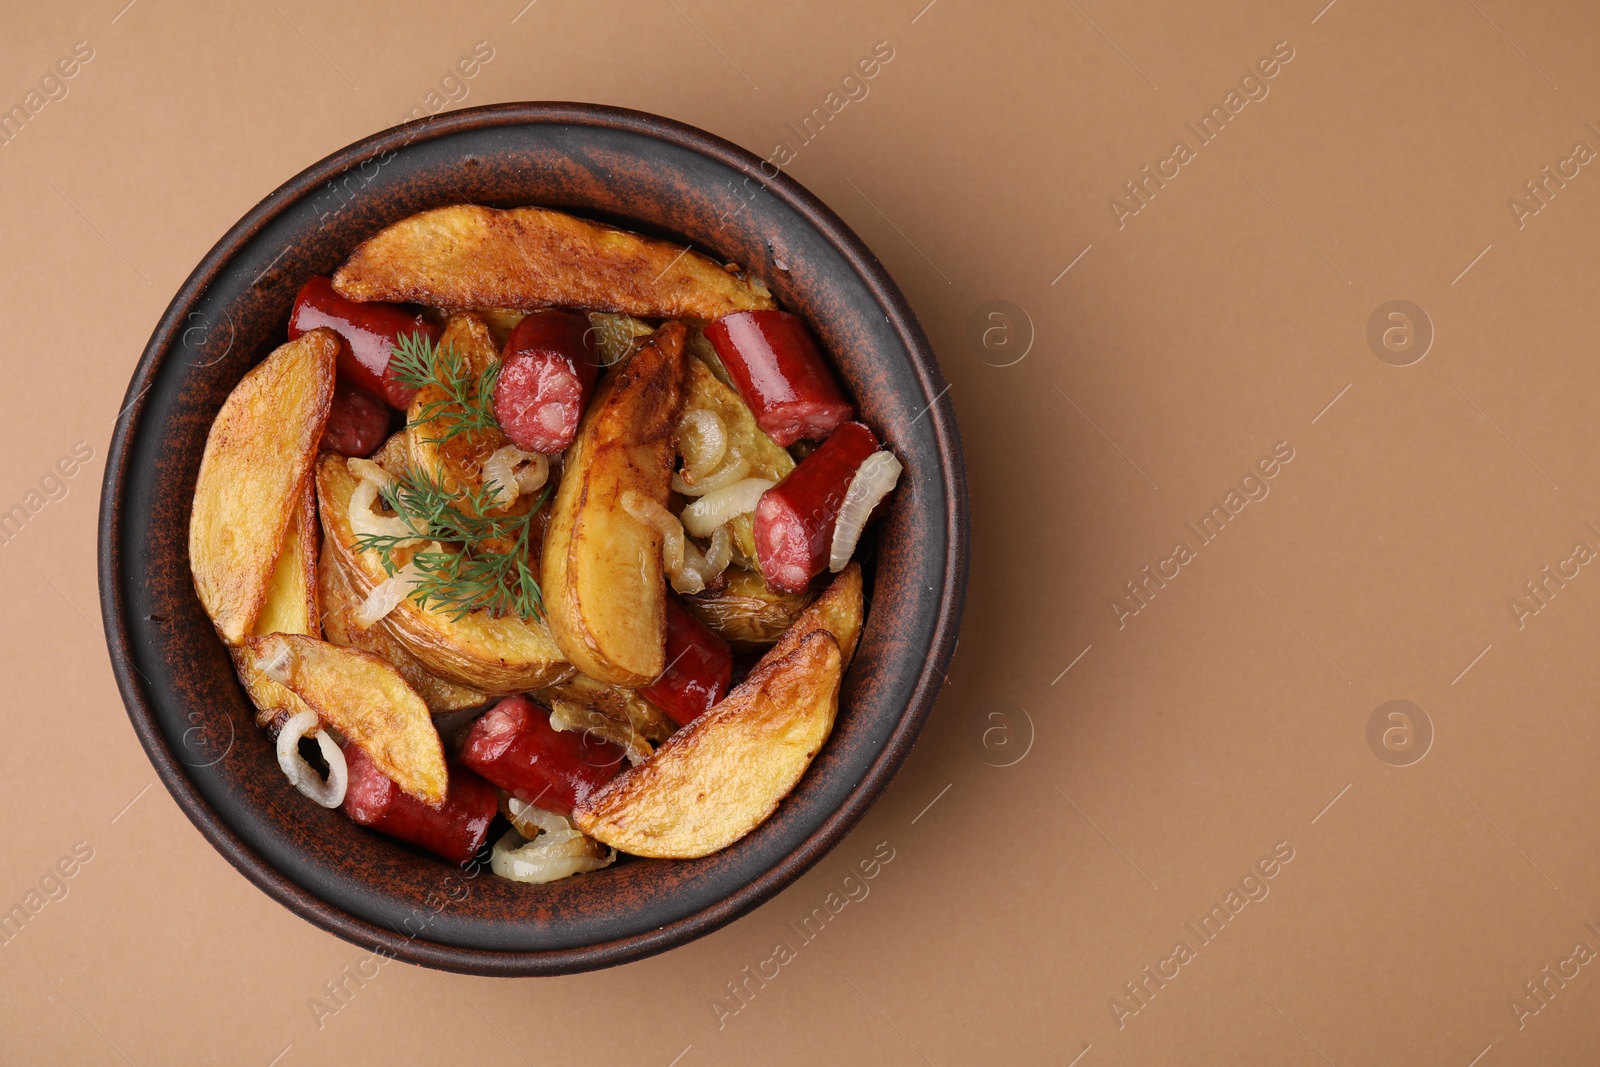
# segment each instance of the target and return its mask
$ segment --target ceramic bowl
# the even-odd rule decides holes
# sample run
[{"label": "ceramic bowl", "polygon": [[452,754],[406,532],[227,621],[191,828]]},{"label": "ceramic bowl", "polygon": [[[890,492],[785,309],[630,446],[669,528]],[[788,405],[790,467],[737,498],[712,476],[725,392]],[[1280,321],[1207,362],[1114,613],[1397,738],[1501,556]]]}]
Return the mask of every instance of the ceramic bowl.
[{"label": "ceramic bowl", "polygon": [[[351,942],[420,964],[483,975],[544,975],[608,966],[661,951],[711,931],[774,896],[837,844],[886,787],[911,748],[942,684],[959,624],[967,571],[968,507],[959,434],[936,360],[903,295],[868,248],[837,216],[796,182],[743,149],[697,129],[649,114],[586,104],[524,103],[457,111],[383,132],[333,154],[274,191],[230,230],[190,275],[159,322],[133,374],[108,457],[98,534],[101,599],[110,656],[134,729],[166,787],[205,837],[260,889],[306,919]],[[865,631],[843,688],[837,728],[803,779],[766,824],[718,854],[696,861],[625,860],[601,872],[535,887],[461,870],[317,807],[288,787],[192,586],[186,545],[190,502],[208,428],[225,397],[247,370],[283,341],[291,301],[307,276],[330,273],[363,238],[416,211],[463,202],[553,207],[687,243],[754,271],[822,340],[865,418],[903,461],[906,473],[875,539]]]}]

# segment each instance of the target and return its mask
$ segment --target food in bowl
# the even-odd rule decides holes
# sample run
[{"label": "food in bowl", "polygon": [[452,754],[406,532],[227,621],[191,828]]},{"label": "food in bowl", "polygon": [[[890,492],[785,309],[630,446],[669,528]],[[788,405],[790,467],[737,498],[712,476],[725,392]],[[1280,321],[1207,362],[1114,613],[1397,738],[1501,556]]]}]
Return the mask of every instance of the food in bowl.
[{"label": "food in bowl", "polygon": [[623,854],[672,859],[705,857],[739,840],[772,815],[827,741],[864,618],[859,539],[901,476],[901,464],[862,421],[803,320],[779,307],[760,280],[690,250],[545,208],[457,205],[414,214],[367,239],[333,275],[305,281],[289,318],[287,341],[241,379],[211,423],[191,508],[190,559],[196,591],[273,743],[288,786],[360,824],[461,864],[490,849],[490,869],[511,880],[540,883],[598,870]]}]

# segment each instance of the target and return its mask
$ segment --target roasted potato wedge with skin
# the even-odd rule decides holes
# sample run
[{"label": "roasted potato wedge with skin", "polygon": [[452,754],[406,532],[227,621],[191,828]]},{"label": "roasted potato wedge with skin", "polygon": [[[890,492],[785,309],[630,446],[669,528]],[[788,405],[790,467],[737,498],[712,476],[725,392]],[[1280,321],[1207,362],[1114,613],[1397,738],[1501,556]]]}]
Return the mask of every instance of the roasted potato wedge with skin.
[{"label": "roasted potato wedge with skin", "polygon": [[727,698],[669,738],[646,763],[628,771],[580,803],[572,813],[572,821],[587,835],[632,855],[656,858],[700,858],[733,844],[767,819],[800,779],[834,727],[843,660],[832,634],[819,629],[805,636],[782,657],[768,656]]},{"label": "roasted potato wedge with skin", "polygon": [[[495,697],[565,682],[574,672],[541,620],[526,621],[513,616],[495,618],[484,611],[475,611],[456,621],[447,612],[421,608],[407,597],[380,624],[432,674]],[[334,556],[356,597],[364,599],[388,575],[379,552],[358,550],[348,516],[349,500],[358,480],[350,471],[344,457],[326,453],[319,461],[316,474],[326,552]]]},{"label": "roasted potato wedge with skin", "polygon": [[772,591],[759,573],[730,567],[725,573],[725,583],[722,590],[681,598],[684,608],[736,650],[747,651],[770,647],[794,624],[813,599],[810,593],[789,594]]},{"label": "roasted potato wedge with skin", "polygon": [[191,572],[199,599],[227,645],[241,645],[262,610],[285,534],[309,473],[331,407],[339,340],[330,329],[315,329],[276,350],[242,379],[222,405],[210,428],[193,497],[189,534]]},{"label": "roasted potato wedge with skin", "polygon": [[467,204],[432,209],[396,222],[360,245],[333,277],[334,289],[351,300],[411,302],[444,308],[494,307],[530,310],[550,306],[589,308],[657,318],[692,317],[710,320],[735,311],[774,308],[770,294],[760,282],[727,269],[696,252],[547,209],[530,207],[503,210]]},{"label": "roasted potato wedge with skin", "polygon": [[483,705],[489,700],[488,694],[445,680],[432,674],[382,625],[362,629],[353,622],[353,612],[360,604],[338,564],[329,553],[318,564],[319,588],[323,611],[322,624],[324,637],[331,643],[372,653],[391,663],[425,702],[432,713],[442,714]]},{"label": "roasted potato wedge with skin", "polygon": [[427,706],[393,665],[376,655],[299,635],[271,634],[250,639],[247,647],[264,669],[283,672],[286,680],[282,683],[317,713],[318,717],[365,751],[375,765],[407,793],[435,807],[443,801],[448,784],[443,747],[429,715]]},{"label": "roasted potato wedge with skin", "polygon": [[[439,441],[455,422],[460,409],[453,406],[440,410],[428,421],[418,421],[424,407],[446,399],[447,395],[439,386],[430,384],[419,389],[408,411],[408,424],[406,430],[408,458],[449,489],[476,488],[482,484],[482,466],[497,449],[509,443],[505,435],[496,427],[471,430]],[[485,321],[474,312],[461,312],[450,316],[438,346],[440,351],[451,346],[473,376],[479,375],[499,361],[499,350]]]},{"label": "roasted potato wedge with skin", "polygon": [[653,681],[665,667],[665,590],[660,532],[630,516],[621,505],[622,494],[630,490],[665,506],[675,457],[673,434],[684,396],[684,325],[669,321],[600,385],[569,448],[543,547],[542,582],[550,632],[566,657],[590,678],[616,685],[639,688]]},{"label": "roasted potato wedge with skin", "polygon": [[[312,479],[308,477],[301,492],[301,499],[290,519],[268,588],[267,597],[252,629],[252,637],[275,632],[316,636],[320,610],[316,575],[318,538],[315,492]],[[230,649],[240,681],[257,709],[256,724],[264,727],[282,711],[292,715],[308,709],[291,691],[254,668],[255,657],[244,647]]]},{"label": "roasted potato wedge with skin", "polygon": [[778,658],[786,655],[810,634],[819,630],[829,632],[839,645],[844,667],[848,669],[857,646],[863,623],[863,582],[860,565],[852,561],[805,612],[801,615],[764,658]]}]

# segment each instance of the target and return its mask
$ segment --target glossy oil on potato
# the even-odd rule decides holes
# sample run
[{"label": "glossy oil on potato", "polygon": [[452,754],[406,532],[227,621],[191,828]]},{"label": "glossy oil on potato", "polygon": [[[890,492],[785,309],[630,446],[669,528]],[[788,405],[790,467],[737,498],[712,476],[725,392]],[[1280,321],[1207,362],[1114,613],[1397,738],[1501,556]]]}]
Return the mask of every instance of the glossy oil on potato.
[{"label": "glossy oil on potato", "polygon": [[620,504],[624,492],[632,491],[665,506],[675,454],[673,435],[685,391],[684,325],[669,321],[603,382],[582,419],[575,442],[569,447],[544,542],[541,580],[551,633],[566,657],[591,679],[634,688],[650,684],[665,667],[665,593],[660,532],[629,515]]},{"label": "glossy oil on potato", "polygon": [[242,379],[223,404],[210,428],[200,466],[192,504],[189,532],[190,565],[196,592],[226,645],[237,646],[246,638],[262,608],[290,519],[299,501],[332,403],[338,338],[331,330],[316,329],[277,349]]},{"label": "glossy oil on potato", "polygon": [[[307,478],[285,534],[262,608],[252,628],[252,636],[279,633],[315,635],[320,613],[320,597],[316,578],[318,537],[315,494],[312,479]],[[301,700],[282,685],[263,674],[254,666],[255,657],[243,646],[229,649],[241,682],[257,709],[257,726],[268,724],[280,711],[292,715],[308,709]]]},{"label": "glossy oil on potato", "polygon": [[247,647],[262,662],[284,661],[288,679],[283,683],[325,722],[365,751],[375,765],[407,793],[431,805],[442,802],[448,784],[443,748],[425,703],[393,665],[373,654],[298,635],[274,634],[249,639]]},{"label": "glossy oil on potato", "polygon": [[504,210],[474,205],[455,205],[426,211],[396,222],[361,244],[332,278],[337,292],[356,301],[412,302],[448,309],[487,307],[530,310],[552,306],[578,307],[658,318],[690,317],[710,320],[735,311],[772,308],[775,303],[762,283],[685,248],[536,206]]},{"label": "glossy oil on potato", "polygon": [[699,858],[729,846],[765,821],[798,782],[832,731],[844,663],[833,635],[820,628],[807,635],[782,656],[767,655],[747,679],[718,704],[669,738],[645,763],[624,773],[574,808],[572,819],[586,834],[621,851],[650,858]]},{"label": "glossy oil on potato", "polygon": [[[514,616],[496,618],[484,611],[475,611],[459,619],[433,608],[424,609],[407,597],[381,623],[431,674],[493,696],[521,692],[563,682],[575,672],[541,620],[525,621]],[[388,576],[379,552],[358,550],[348,516],[349,501],[359,479],[351,473],[344,458],[330,453],[320,457],[316,472],[321,519],[325,538],[324,551],[333,554],[355,595],[363,599]]]},{"label": "glossy oil on potato", "polygon": [[361,602],[353,593],[346,577],[332,554],[325,554],[318,564],[319,591],[322,608],[323,636],[332,644],[355,648],[377,655],[391,663],[425,702],[432,713],[440,714],[478,706],[489,700],[487,693],[448,681],[431,673],[382,625],[362,629],[353,621],[353,613]]}]

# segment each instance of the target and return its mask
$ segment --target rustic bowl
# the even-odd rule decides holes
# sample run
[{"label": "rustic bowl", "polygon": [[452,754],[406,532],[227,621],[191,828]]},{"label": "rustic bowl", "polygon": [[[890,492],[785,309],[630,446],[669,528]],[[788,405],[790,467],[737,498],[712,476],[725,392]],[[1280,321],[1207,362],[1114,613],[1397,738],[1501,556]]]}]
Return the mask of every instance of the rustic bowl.
[{"label": "rustic bowl", "polygon": [[[802,186],[741,148],[689,126],[649,114],[586,104],[524,103],[457,111],[379,133],[332,155],[274,191],[228,232],[190,275],[160,321],[134,372],[111,445],[100,514],[99,562],[102,608],[111,660],[135,731],[166,786],[203,835],[249,879],[292,911],[351,942],[420,964],[478,974],[537,975],[574,972],[634,960],[702,936],[774,896],[835,846],[884,789],[912,747],[942,683],[956,637],[967,575],[969,508],[959,436],[935,356],[901,292],[860,238]],[[192,586],[186,549],[190,501],[208,428],[223,400],[243,374],[283,340],[291,301],[305,277],[331,271],[364,237],[413,212],[459,201],[552,206],[687,242],[744,265],[766,281],[784,306],[803,315],[835,358],[863,416],[904,461],[905,475],[880,532],[866,630],[845,684],[834,734],[800,784],[763,826],[720,854],[696,861],[626,861],[602,872],[543,886],[526,886],[454,867],[318,808],[288,788]]]}]

